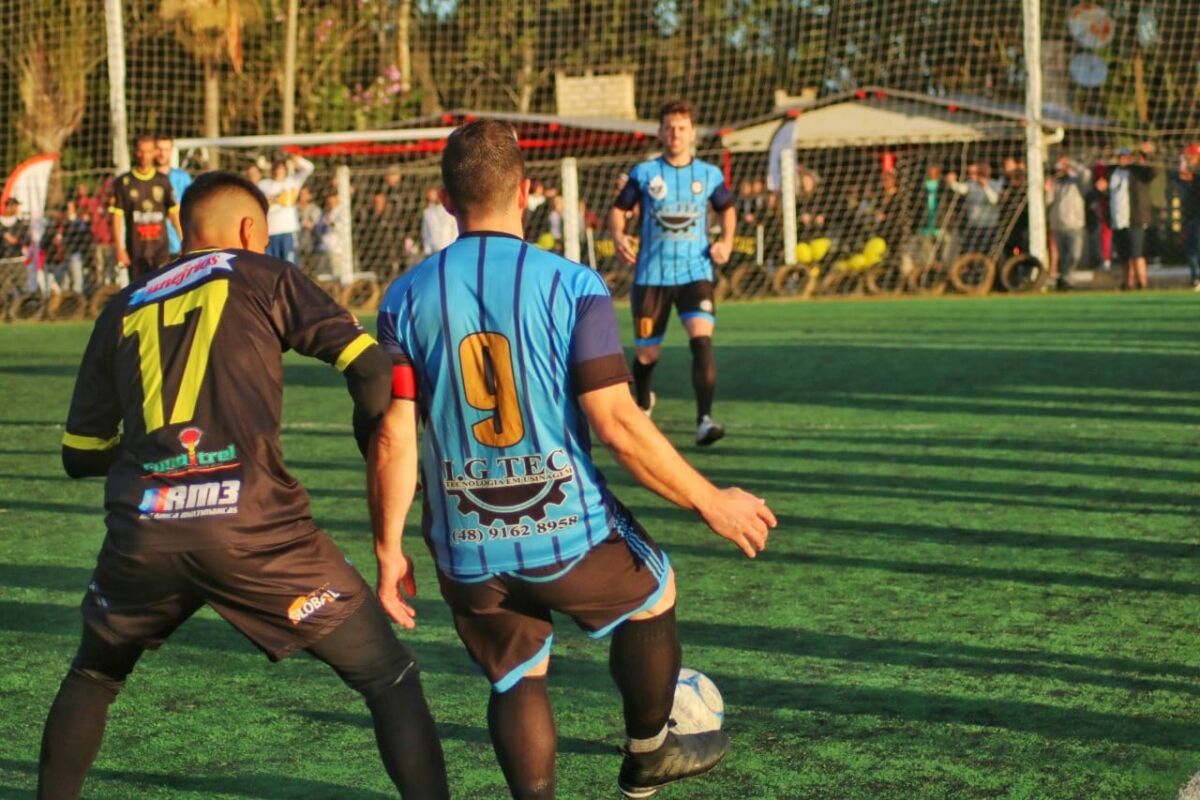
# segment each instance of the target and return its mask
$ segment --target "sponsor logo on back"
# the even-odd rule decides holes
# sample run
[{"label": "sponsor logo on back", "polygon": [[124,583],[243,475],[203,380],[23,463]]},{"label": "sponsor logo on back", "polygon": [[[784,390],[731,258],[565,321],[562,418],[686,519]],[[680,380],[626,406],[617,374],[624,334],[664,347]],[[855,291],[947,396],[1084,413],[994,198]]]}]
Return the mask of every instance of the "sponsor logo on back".
[{"label": "sponsor logo on back", "polygon": [[210,276],[219,271],[232,272],[231,262],[235,254],[218,251],[201,255],[183,262],[154,278],[142,288],[134,292],[129,302],[131,308],[165,298]]},{"label": "sponsor logo on back", "polygon": [[187,427],[179,432],[178,439],[186,452],[158,461],[142,463],[142,467],[148,474],[144,477],[180,477],[193,474],[211,473],[231,469],[238,466],[236,446],[231,443],[221,450],[204,451],[197,449],[204,434],[203,430],[197,427]]}]

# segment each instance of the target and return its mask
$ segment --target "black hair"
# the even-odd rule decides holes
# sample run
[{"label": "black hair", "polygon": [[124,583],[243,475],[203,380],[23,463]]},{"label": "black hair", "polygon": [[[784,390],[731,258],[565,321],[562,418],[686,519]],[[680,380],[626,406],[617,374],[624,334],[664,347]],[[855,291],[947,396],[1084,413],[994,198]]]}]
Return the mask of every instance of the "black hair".
[{"label": "black hair", "polygon": [[449,137],[442,155],[441,170],[446,190],[457,210],[462,213],[480,210],[497,211],[503,202],[515,194],[520,183],[525,177],[524,159],[519,146],[514,128],[507,122],[485,119],[470,123],[455,130]]},{"label": "black hair", "polygon": [[180,216],[182,226],[186,235],[194,226],[194,216],[198,207],[211,197],[227,192],[244,193],[255,201],[265,215],[270,207],[265,196],[253,182],[238,174],[230,172],[214,171],[200,174],[184,192],[181,203]]}]

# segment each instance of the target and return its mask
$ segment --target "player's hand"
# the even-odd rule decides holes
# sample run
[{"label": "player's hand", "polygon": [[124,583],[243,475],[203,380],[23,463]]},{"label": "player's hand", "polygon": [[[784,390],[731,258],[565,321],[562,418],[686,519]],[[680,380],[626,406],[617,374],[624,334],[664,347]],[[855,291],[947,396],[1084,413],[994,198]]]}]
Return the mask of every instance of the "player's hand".
[{"label": "player's hand", "polygon": [[731,253],[731,246],[723,240],[719,240],[710,246],[709,250],[711,259],[714,264],[721,265],[728,263]]},{"label": "player's hand", "polygon": [[118,249],[116,253],[117,262],[119,266],[127,268],[131,266],[131,260],[127,251],[123,249]]},{"label": "player's hand", "polygon": [[707,525],[718,535],[735,543],[748,558],[753,558],[766,547],[770,530],[777,526],[776,518],[764,500],[739,488],[734,487],[720,490],[710,503],[698,510]]},{"label": "player's hand", "polygon": [[622,263],[631,266],[635,264],[637,260],[637,251],[632,248],[629,238],[624,236],[614,237],[614,244],[616,248],[617,254]]},{"label": "player's hand", "polygon": [[394,622],[407,629],[415,628],[416,610],[406,601],[417,593],[413,564],[410,558],[402,554],[398,559],[380,559],[378,568],[377,595],[386,613]]}]

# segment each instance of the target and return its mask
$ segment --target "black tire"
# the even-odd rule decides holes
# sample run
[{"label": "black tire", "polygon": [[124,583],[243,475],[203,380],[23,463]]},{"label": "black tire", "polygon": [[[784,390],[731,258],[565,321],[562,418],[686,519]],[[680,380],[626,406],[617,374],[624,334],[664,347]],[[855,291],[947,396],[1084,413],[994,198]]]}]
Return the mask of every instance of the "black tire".
[{"label": "black tire", "polygon": [[816,288],[812,275],[816,268],[801,264],[779,266],[776,270],[772,282],[772,289],[776,295],[784,297],[806,297]]},{"label": "black tire", "polygon": [[104,284],[95,289],[90,296],[88,300],[88,312],[92,318],[98,317],[103,310],[112,299],[121,292],[121,287],[116,284]]},{"label": "black tire", "polygon": [[88,309],[88,304],[83,295],[73,291],[67,291],[53,295],[47,303],[46,318],[61,321],[77,321],[83,319]]},{"label": "black tire", "polygon": [[381,291],[378,281],[364,278],[353,282],[344,291],[344,305],[349,308],[365,311],[373,311],[378,307],[381,296]]},{"label": "black tire", "polygon": [[755,262],[751,262],[740,265],[731,272],[730,279],[730,295],[735,298],[749,298],[765,296],[768,292],[771,282],[767,272]]},{"label": "black tire", "polygon": [[621,298],[629,295],[631,291],[634,274],[633,269],[622,265],[603,273],[604,279],[609,288],[611,295],[615,298]]},{"label": "black tire", "polygon": [[904,273],[901,264],[889,260],[877,264],[869,269],[864,278],[864,288],[869,295],[883,296],[899,295],[907,288],[908,278]]},{"label": "black tire", "polygon": [[36,321],[45,319],[46,303],[38,292],[32,293],[23,293],[14,297],[8,308],[8,315],[13,322]]},{"label": "black tire", "polygon": [[1046,284],[1048,277],[1048,271],[1037,258],[1029,254],[1018,254],[1007,260],[1000,269],[1000,282],[1006,291],[1017,293],[1022,293],[1038,291]]},{"label": "black tire", "polygon": [[829,268],[820,280],[819,293],[823,295],[849,296],[860,295],[864,293],[864,273],[860,271],[846,270],[841,270]]},{"label": "black tire", "polygon": [[723,273],[718,272],[714,274],[714,286],[713,290],[715,302],[721,302],[728,299],[732,296],[730,279]]},{"label": "black tire", "polygon": [[996,265],[993,260],[980,253],[966,253],[959,257],[952,265],[949,272],[949,280],[954,289],[963,294],[973,296],[983,296],[990,292],[995,281],[996,273]]},{"label": "black tire", "polygon": [[911,271],[908,277],[908,290],[915,294],[927,296],[940,296],[945,292],[947,284],[947,270],[941,262],[930,262],[924,266]]}]

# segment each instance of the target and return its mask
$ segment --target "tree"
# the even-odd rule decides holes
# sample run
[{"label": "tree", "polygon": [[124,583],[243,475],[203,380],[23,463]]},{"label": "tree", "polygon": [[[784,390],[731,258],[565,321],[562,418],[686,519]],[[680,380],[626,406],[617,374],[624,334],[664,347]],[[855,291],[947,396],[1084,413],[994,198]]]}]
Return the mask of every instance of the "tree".
[{"label": "tree", "polygon": [[21,138],[38,153],[60,153],[67,140],[82,124],[85,107],[88,76],[105,58],[103,6],[93,0],[29,0],[14,5],[1,35],[7,44],[0,61],[15,77],[22,109],[15,126]]},{"label": "tree", "polygon": [[241,44],[244,29],[257,27],[263,22],[263,12],[258,0],[163,0],[159,8],[159,17],[172,25],[178,42],[201,63],[203,69],[204,91],[204,137],[214,138],[220,136],[220,74],[223,57],[227,57],[235,72],[240,73],[243,65]]}]

